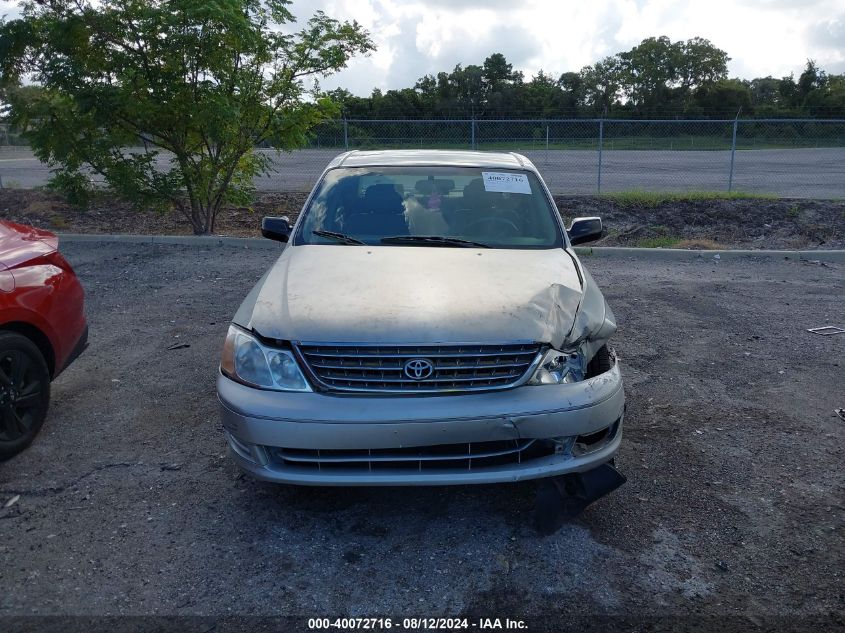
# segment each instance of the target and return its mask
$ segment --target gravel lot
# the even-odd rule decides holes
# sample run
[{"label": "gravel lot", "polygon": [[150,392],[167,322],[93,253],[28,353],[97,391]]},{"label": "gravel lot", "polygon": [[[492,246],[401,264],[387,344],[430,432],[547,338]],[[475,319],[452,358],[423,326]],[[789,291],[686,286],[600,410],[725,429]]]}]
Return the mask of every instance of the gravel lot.
[{"label": "gravel lot", "polygon": [[[591,259],[587,262],[622,324],[616,340],[629,399],[626,434],[617,464],[630,481],[551,537],[538,537],[529,526],[534,485],[408,489],[301,489],[262,484],[240,476],[225,452],[213,386],[218,354],[227,323],[242,297],[276,256],[273,250],[75,243],[63,248],[87,288],[92,346],[55,384],[51,414],[37,442],[23,455],[0,465],[0,506],[17,494],[21,499],[0,513],[0,617],[35,615],[439,615],[469,614],[531,618],[532,630],[561,629],[552,623],[602,616],[715,618],[722,631],[772,625],[787,631],[818,617],[816,630],[832,630],[845,620],[843,521],[843,422],[833,411],[845,405],[845,336],[819,337],[805,328],[842,322],[843,265],[703,258],[681,263]],[[189,348],[167,350],[174,343],[189,343]]]},{"label": "gravel lot", "polygon": [[[781,197],[838,198],[845,196],[845,147],[810,149],[738,150],[736,154],[733,190],[774,194]],[[602,192],[642,189],[653,191],[727,190],[731,159],[728,151],[610,150],[604,150],[602,161]],[[598,153],[593,150],[519,150],[537,165],[553,193],[578,194],[595,194],[597,185]],[[308,191],[329,161],[342,151],[338,149],[316,149],[285,153],[271,152],[276,172],[257,178],[255,183],[258,191]],[[29,188],[43,185],[50,177],[49,167],[39,162],[28,148],[0,148],[0,176],[8,186]],[[161,166],[166,168],[166,158],[160,158]]]}]

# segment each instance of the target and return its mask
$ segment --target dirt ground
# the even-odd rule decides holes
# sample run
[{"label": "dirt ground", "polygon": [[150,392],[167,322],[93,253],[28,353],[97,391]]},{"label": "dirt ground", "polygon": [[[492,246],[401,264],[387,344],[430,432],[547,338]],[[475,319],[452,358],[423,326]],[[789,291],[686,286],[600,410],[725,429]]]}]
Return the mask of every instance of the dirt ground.
[{"label": "dirt ground", "polygon": [[[834,631],[845,625],[844,450],[845,423],[833,411],[845,405],[845,336],[820,337],[805,328],[842,322],[845,282],[842,265],[752,259],[661,263],[591,258],[585,260],[620,320],[615,344],[621,358],[629,406],[618,466],[629,482],[552,536],[540,538],[529,525],[534,484],[420,489],[320,489],[273,486],[242,477],[226,454],[213,386],[221,342],[229,320],[243,296],[275,258],[275,250],[76,243],[63,249],[86,286],[92,345],[54,385],[51,415],[33,447],[0,468],[0,630],[32,630],[15,616],[61,616],[55,630],[67,630],[73,616],[210,616],[182,630],[215,631],[216,619],[240,616],[472,616],[526,618],[530,631],[607,630]],[[191,347],[168,350],[176,342]]]},{"label": "dirt ground", "polygon": [[[595,215],[602,216],[608,235],[596,244],[602,246],[657,246],[689,248],[813,249],[845,249],[845,201],[798,199],[688,200],[662,203],[655,206],[622,204],[611,198],[596,196],[555,196],[558,207],[564,218]],[[59,195],[41,190],[17,189],[0,189],[0,218],[31,224],[59,232],[82,233],[187,234],[192,231],[187,221],[177,214],[138,211],[126,202],[104,197],[95,200],[87,210],[68,205]],[[305,199],[305,193],[260,192],[253,207],[226,208],[219,216],[215,232],[221,235],[258,236],[261,218],[266,215],[288,215],[293,221],[299,213]]]}]

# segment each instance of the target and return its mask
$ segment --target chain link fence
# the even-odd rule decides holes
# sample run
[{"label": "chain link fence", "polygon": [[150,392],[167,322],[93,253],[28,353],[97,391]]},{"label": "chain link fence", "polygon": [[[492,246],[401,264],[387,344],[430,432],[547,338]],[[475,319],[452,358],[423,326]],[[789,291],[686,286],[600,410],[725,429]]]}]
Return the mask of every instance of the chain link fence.
[{"label": "chain link fence", "polygon": [[[325,165],[338,153],[349,150],[406,149],[467,149],[521,152],[536,164],[552,191],[558,194],[591,194],[634,190],[657,191],[730,191],[769,194],[784,197],[845,198],[845,119],[630,120],[612,119],[524,120],[338,120],[325,123],[314,130],[309,147],[292,153],[278,153],[269,145],[258,150],[271,154],[275,170],[256,181],[258,189],[268,191],[309,191]],[[49,169],[31,156],[19,135],[5,124],[0,124],[0,177],[26,187],[42,185],[50,177]]]},{"label": "chain link fence", "polygon": [[[522,153],[536,164],[554,193],[591,194],[641,189],[648,191],[734,191],[771,194],[784,197],[845,198],[845,119],[825,120],[783,119],[695,120],[625,120],[615,119],[533,120],[356,120],[334,121],[316,129],[309,149],[295,153],[288,160],[308,171],[312,160],[302,160],[310,153],[316,163],[308,174],[312,182],[333,153],[346,150],[407,149],[471,149],[487,151],[512,151]],[[269,181],[281,183],[291,177],[283,170]]]},{"label": "chain link fence", "polygon": [[20,133],[20,132],[8,123],[4,123],[0,122],[0,147],[7,148],[18,147],[22,147],[26,146],[26,141]]}]

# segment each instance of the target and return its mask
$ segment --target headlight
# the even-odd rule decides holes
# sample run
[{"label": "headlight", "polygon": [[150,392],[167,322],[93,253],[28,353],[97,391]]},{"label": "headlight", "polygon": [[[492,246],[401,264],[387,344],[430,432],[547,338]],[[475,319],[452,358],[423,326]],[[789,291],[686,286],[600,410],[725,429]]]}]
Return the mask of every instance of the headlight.
[{"label": "headlight", "polygon": [[546,353],[528,384],[534,385],[575,383],[584,379],[586,368],[586,363],[584,359],[584,355],[581,350],[562,351],[550,348]]},{"label": "headlight", "polygon": [[253,336],[234,326],[230,326],[224,344],[221,362],[221,371],[230,378],[251,386],[272,390],[308,392],[311,390],[291,352],[284,350],[265,347]]}]

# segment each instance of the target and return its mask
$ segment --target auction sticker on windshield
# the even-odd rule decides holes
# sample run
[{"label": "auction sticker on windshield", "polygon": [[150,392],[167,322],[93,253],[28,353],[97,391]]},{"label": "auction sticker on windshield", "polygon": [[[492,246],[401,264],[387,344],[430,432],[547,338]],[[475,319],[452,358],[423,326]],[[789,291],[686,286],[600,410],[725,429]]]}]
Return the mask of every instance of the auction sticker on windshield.
[{"label": "auction sticker on windshield", "polygon": [[527,175],[501,172],[482,172],[483,181],[485,190],[489,192],[499,192],[510,193],[531,194],[530,186]]}]

